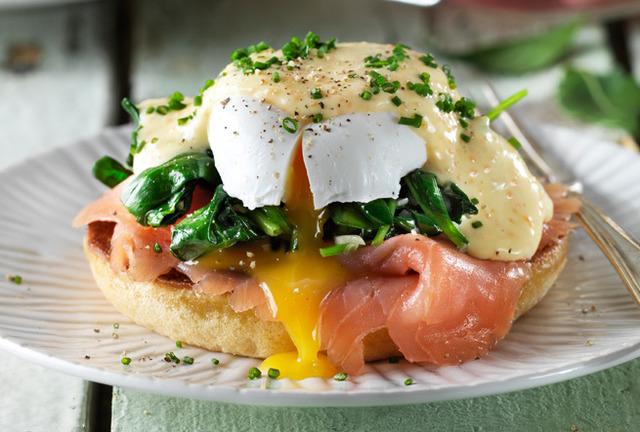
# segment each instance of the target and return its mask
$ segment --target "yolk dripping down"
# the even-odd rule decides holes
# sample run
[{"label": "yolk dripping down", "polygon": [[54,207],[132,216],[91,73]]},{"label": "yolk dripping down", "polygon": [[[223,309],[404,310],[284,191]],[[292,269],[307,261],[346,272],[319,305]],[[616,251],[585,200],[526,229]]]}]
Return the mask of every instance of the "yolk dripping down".
[{"label": "yolk dripping down", "polygon": [[320,302],[329,291],[349,279],[351,275],[334,257],[322,258],[318,249],[325,246],[319,224],[321,217],[321,211],[315,210],[300,145],[299,145],[289,174],[288,189],[285,202],[288,217],[298,227],[299,235],[298,250],[284,255],[276,262],[268,266],[256,266],[252,273],[254,277],[268,286],[278,307],[276,318],[284,324],[298,352],[280,353],[268,358],[260,365],[263,371],[273,368],[280,370],[281,376],[297,380],[312,377],[330,377],[336,373],[336,368],[328,360],[324,354],[319,353],[319,337],[317,329]]},{"label": "yolk dripping down", "polygon": [[285,210],[289,219],[298,227],[298,250],[291,252],[265,250],[263,243],[239,245],[213,253],[199,260],[201,265],[212,268],[244,270],[261,284],[267,284],[277,308],[276,317],[285,327],[298,352],[279,353],[266,359],[259,368],[265,373],[270,368],[278,369],[282,378],[286,377],[296,380],[312,377],[331,377],[338,371],[319,350],[317,327],[320,303],[328,292],[354,276],[333,257],[322,258],[318,249],[326,246],[322,239],[321,223],[322,211],[314,209],[312,197],[299,141],[289,174]]}]

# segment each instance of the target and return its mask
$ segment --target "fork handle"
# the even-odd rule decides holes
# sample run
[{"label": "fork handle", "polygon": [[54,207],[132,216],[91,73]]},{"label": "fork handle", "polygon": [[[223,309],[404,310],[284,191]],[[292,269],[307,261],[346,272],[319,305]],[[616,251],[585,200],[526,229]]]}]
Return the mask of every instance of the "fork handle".
[{"label": "fork handle", "polygon": [[621,227],[592,202],[579,193],[574,195],[582,201],[581,208],[576,217],[586,231],[603,252],[614,267],[639,306],[640,304],[640,244],[635,240]]}]

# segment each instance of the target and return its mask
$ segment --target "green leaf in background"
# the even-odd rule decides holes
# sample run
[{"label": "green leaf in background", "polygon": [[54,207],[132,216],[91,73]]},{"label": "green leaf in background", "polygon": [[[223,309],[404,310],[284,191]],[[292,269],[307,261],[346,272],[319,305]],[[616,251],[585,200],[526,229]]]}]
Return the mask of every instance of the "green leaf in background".
[{"label": "green leaf in background", "polygon": [[581,20],[574,19],[558,27],[552,29],[542,34],[480,49],[458,56],[459,58],[473,63],[482,69],[489,71],[507,74],[521,74],[542,69],[554,63],[566,53],[575,35],[581,24]]},{"label": "green leaf in background", "polygon": [[640,136],[640,85],[631,77],[617,69],[606,75],[595,75],[589,72],[569,68],[559,86],[559,101],[561,106],[570,114],[584,121],[599,123],[607,126],[620,128],[624,129],[636,137]]}]

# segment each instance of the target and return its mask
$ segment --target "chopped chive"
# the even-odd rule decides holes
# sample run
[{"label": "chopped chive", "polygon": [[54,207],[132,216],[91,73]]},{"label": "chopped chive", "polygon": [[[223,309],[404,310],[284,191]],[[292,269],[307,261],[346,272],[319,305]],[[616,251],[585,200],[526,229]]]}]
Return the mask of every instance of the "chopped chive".
[{"label": "chopped chive", "polygon": [[462,118],[461,117],[459,121],[460,123],[463,128],[467,128],[468,126],[468,122]]},{"label": "chopped chive", "polygon": [[455,79],[452,74],[450,68],[450,66],[445,64],[446,65],[442,65],[442,69],[443,71],[446,75],[448,79],[448,83],[450,88],[452,89],[456,89],[457,87],[455,80]]},{"label": "chopped chive", "polygon": [[202,96],[200,95],[198,95],[193,98],[193,105],[196,106],[201,106],[202,104]]},{"label": "chopped chive", "polygon": [[199,93],[201,94],[213,85],[214,85],[215,81],[212,79],[208,79],[200,90]]},{"label": "chopped chive", "polygon": [[278,378],[280,376],[280,372],[279,370],[274,368],[270,368],[268,371],[268,377],[274,379]]},{"label": "chopped chive", "polygon": [[114,329],[118,329],[119,327],[119,323],[114,323],[113,325]]},{"label": "chopped chive", "polygon": [[477,229],[483,226],[483,223],[480,221],[475,221],[471,224],[474,229]]},{"label": "chopped chive", "polygon": [[313,116],[313,123],[319,123],[323,120],[323,116],[322,113],[318,113]]},{"label": "chopped chive", "polygon": [[20,285],[22,282],[22,277],[19,275],[15,275],[10,277],[11,282],[12,282],[17,285]]},{"label": "chopped chive", "polygon": [[490,122],[494,121],[501,113],[509,108],[527,95],[527,91],[526,89],[512,95],[499,103],[487,113],[484,115],[489,118]]},{"label": "chopped chive", "polygon": [[352,73],[347,76],[350,78],[354,78],[358,77],[358,74],[354,73]]},{"label": "chopped chive", "polygon": [[153,246],[153,251],[156,253],[160,253],[162,252],[162,248],[160,244],[158,243],[154,243]]},{"label": "chopped chive", "polygon": [[394,364],[399,363],[400,359],[400,357],[398,356],[392,356],[394,357],[390,357],[388,360],[390,364]]},{"label": "chopped chive", "polygon": [[338,244],[323,248],[320,248],[319,251],[322,257],[327,257],[342,254],[349,245],[349,243],[345,243],[341,244]]},{"label": "chopped chive", "polygon": [[422,125],[423,116],[419,114],[415,114],[413,118],[403,117],[402,116],[398,122],[398,123],[402,125],[412,126],[418,128]]},{"label": "chopped chive", "polygon": [[144,112],[147,114],[152,114],[155,110],[155,108],[154,107],[150,107]]},{"label": "chopped chive", "polygon": [[121,359],[121,363],[124,365],[129,365],[131,362],[132,361],[130,357],[124,357]]},{"label": "chopped chive", "polygon": [[408,378],[404,381],[404,385],[407,386],[409,386],[413,384],[413,380],[412,378]]},{"label": "chopped chive", "polygon": [[312,98],[315,99],[320,99],[324,96],[322,96],[322,92],[320,88],[315,88],[310,91]]},{"label": "chopped chive", "polygon": [[191,119],[192,119],[192,116],[188,116],[188,117],[179,118],[177,121],[179,126],[180,124],[181,126],[185,124]]},{"label": "chopped chive", "polygon": [[471,137],[470,136],[465,134],[461,134],[460,137],[465,143],[469,143],[471,139]]},{"label": "chopped chive", "polygon": [[281,79],[281,78],[278,72],[275,72],[272,77],[273,82],[275,83],[279,83]]},{"label": "chopped chive", "polygon": [[437,63],[434,60],[434,58],[432,54],[428,53],[425,55],[423,55],[419,57],[419,61],[420,59],[425,65],[430,67],[435,68],[437,67]]},{"label": "chopped chive", "polygon": [[372,93],[366,90],[364,90],[360,95],[362,99],[366,100],[370,100],[372,96]]},{"label": "chopped chive", "polygon": [[402,104],[402,100],[397,96],[394,96],[391,100],[392,103],[396,106],[400,106]]},{"label": "chopped chive", "polygon": [[519,150],[522,146],[522,145],[515,137],[511,137],[508,141],[516,150]]},{"label": "chopped chive", "polygon": [[156,143],[158,140],[157,136],[156,138],[155,136],[153,139],[152,137],[151,143]]},{"label": "chopped chive", "polygon": [[471,202],[473,205],[477,205],[479,202],[480,201],[476,198],[472,198],[471,201]]},{"label": "chopped chive", "polygon": [[338,373],[335,375],[334,376],[334,380],[337,381],[344,381],[346,380],[348,376],[346,373],[342,372],[343,373]]},{"label": "chopped chive", "polygon": [[248,378],[252,380],[259,379],[260,379],[262,375],[261,371],[257,368],[256,367],[252,367],[249,371],[248,376]]},{"label": "chopped chive", "polygon": [[451,95],[446,93],[439,93],[439,99],[436,103],[436,106],[442,111],[446,113],[449,113],[453,111],[455,107]]},{"label": "chopped chive", "polygon": [[161,105],[161,106],[156,107],[156,112],[161,115],[165,115],[169,112],[170,108],[169,107],[165,105]]},{"label": "chopped chive", "polygon": [[184,356],[183,361],[185,364],[189,364],[190,365],[194,363],[194,358],[193,358],[189,356]]},{"label": "chopped chive", "polygon": [[179,92],[174,92],[174,94],[169,98],[168,105],[171,110],[176,110],[176,111],[184,109],[187,106],[182,102],[184,98],[184,96]]},{"label": "chopped chive", "polygon": [[180,363],[180,359],[172,352],[170,352],[165,354],[165,361],[170,362],[174,362],[172,363],[178,364]]},{"label": "chopped chive", "polygon": [[176,347],[181,348],[183,347],[182,343],[183,342],[179,340],[177,341],[176,342]]},{"label": "chopped chive", "polygon": [[290,133],[294,133],[297,132],[298,128],[298,124],[296,120],[290,117],[286,117],[283,121],[283,127],[286,131]]},{"label": "chopped chive", "polygon": [[219,360],[216,358],[212,358],[211,361],[212,364],[216,366],[219,364]]}]

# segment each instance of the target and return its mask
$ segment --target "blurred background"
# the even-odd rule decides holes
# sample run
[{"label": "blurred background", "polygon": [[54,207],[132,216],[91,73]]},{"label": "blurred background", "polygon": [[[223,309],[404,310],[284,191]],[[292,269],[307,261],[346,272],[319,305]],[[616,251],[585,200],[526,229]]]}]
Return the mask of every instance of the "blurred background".
[{"label": "blurred background", "polygon": [[0,0],[0,166],[38,150],[95,134],[103,128],[128,121],[118,102],[125,95],[138,102],[144,98],[166,96],[177,90],[194,95],[206,79],[213,78],[228,61],[232,50],[262,41],[278,48],[294,35],[303,36],[311,29],[325,39],[335,36],[341,41],[370,41],[406,44],[417,50],[434,52],[442,63],[449,62],[459,81],[471,83],[490,80],[505,94],[528,87],[530,94],[523,106],[544,121],[589,126],[595,123],[607,126],[602,134],[631,146],[638,136],[640,56],[640,1],[621,0],[415,0],[395,1],[373,0],[325,0],[320,2],[245,0],[130,1],[118,0]]}]

